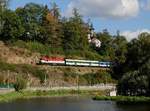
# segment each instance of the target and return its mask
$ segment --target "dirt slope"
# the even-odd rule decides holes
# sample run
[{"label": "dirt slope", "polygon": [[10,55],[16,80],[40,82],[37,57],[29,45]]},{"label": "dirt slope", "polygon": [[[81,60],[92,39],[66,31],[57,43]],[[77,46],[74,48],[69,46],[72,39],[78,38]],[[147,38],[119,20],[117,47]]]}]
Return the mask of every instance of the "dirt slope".
[{"label": "dirt slope", "polygon": [[38,57],[39,59],[40,55],[39,53],[33,53],[28,50],[16,47],[12,47],[5,45],[1,40],[0,42],[0,59],[5,62],[7,63],[14,64],[36,64],[34,63],[38,62]]}]

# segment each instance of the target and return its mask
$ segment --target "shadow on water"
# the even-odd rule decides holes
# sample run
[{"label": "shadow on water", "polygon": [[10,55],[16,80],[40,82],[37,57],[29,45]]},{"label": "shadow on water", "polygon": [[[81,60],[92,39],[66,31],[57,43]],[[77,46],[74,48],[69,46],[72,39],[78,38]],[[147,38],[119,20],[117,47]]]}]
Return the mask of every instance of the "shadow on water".
[{"label": "shadow on water", "polygon": [[17,100],[9,103],[0,103],[0,111],[150,111],[150,105],[119,105],[115,103],[117,102],[107,101],[93,101],[92,99],[83,97],[53,97],[51,98],[38,98]]}]

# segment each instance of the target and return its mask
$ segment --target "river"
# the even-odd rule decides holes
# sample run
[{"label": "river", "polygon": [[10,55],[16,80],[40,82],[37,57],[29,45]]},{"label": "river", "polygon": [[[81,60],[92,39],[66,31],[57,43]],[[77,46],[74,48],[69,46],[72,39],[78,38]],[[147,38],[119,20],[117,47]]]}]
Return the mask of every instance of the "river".
[{"label": "river", "polygon": [[0,111],[150,111],[150,105],[117,105],[116,102],[108,101],[95,101],[89,98],[81,97],[54,97],[50,98],[42,98],[24,99],[16,100],[12,102],[6,103],[0,103]]}]

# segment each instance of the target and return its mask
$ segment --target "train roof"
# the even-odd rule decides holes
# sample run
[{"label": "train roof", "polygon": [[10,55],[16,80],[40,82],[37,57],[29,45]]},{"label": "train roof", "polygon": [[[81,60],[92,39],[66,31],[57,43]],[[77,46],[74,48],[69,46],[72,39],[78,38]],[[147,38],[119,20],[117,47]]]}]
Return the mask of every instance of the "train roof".
[{"label": "train roof", "polygon": [[99,61],[89,60],[83,60],[71,59],[65,59],[66,61],[71,62],[86,62],[84,63],[88,62],[99,63]]}]

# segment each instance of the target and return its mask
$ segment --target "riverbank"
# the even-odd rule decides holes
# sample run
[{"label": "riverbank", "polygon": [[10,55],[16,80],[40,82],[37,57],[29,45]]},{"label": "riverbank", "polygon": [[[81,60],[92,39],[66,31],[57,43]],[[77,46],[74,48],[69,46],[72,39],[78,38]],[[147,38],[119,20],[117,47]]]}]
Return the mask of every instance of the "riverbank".
[{"label": "riverbank", "polygon": [[140,96],[142,97],[138,96],[140,97],[134,96],[116,96],[112,97],[108,96],[96,96],[92,99],[94,100],[98,100],[101,101],[105,100],[106,101],[116,101],[117,103],[124,104],[140,104],[144,103],[142,104],[148,103],[149,105],[150,101],[150,97],[148,97]]},{"label": "riverbank", "polygon": [[0,94],[0,102],[8,102],[18,99],[23,99],[36,98],[47,97],[47,98],[51,97],[55,97],[72,96],[85,96],[90,97],[92,98],[93,96],[93,100],[104,101],[102,100],[107,101],[114,101],[121,104],[135,104],[140,103],[140,104],[144,103],[143,104],[147,103],[150,104],[150,97],[143,97],[129,96],[131,97],[127,96],[115,96],[117,97],[103,96],[107,94],[107,90],[102,91],[94,90],[48,90],[50,91],[46,90],[41,90],[31,91],[23,90],[25,91],[15,92],[15,91],[8,93],[4,94]]},{"label": "riverbank", "polygon": [[0,102],[8,102],[18,99],[26,99],[31,98],[46,97],[54,97],[69,96],[87,96],[92,98],[93,96],[98,95],[104,96],[106,93],[106,91],[101,91],[93,90],[95,91],[87,90],[78,90],[80,91],[76,90],[52,90],[48,91],[42,90],[44,91],[40,90],[36,90],[38,91],[29,91],[13,92],[5,94],[0,94]]}]

